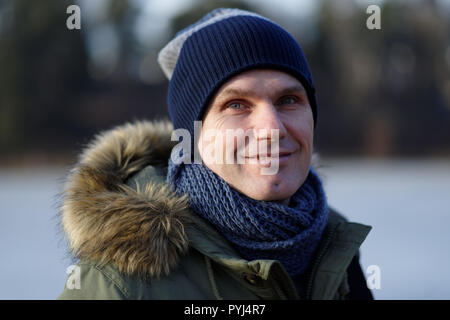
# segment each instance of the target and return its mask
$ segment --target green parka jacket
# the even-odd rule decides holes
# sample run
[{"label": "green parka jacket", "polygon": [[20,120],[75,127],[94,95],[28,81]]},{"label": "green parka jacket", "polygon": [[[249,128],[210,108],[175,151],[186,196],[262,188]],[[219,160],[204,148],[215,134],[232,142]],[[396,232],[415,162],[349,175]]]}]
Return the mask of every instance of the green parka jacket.
[{"label": "green parka jacket", "polygon": [[[299,296],[293,282],[279,261],[270,260],[245,261],[214,228],[189,209],[187,199],[176,195],[165,183],[165,169],[174,142],[170,141],[172,127],[169,121],[142,121],[124,125],[98,135],[81,155],[77,165],[68,176],[61,208],[61,223],[72,254],[79,261],[58,299],[304,299],[344,299],[349,292],[346,270],[372,227],[349,222],[331,209],[321,242],[304,277],[304,292]],[[78,285],[73,285],[73,281],[78,281]]]}]

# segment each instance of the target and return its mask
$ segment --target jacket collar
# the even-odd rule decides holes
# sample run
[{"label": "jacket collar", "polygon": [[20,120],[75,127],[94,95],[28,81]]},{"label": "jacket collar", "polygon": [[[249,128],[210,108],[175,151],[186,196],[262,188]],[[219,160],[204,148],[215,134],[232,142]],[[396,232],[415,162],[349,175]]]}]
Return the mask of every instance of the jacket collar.
[{"label": "jacket collar", "polygon": [[366,238],[372,227],[367,225],[347,221],[346,219],[330,208],[328,222],[323,234],[322,239],[311,262],[306,291],[306,299],[332,299],[338,288],[346,276],[346,271],[354,256],[358,254],[359,249],[361,245]]},{"label": "jacket collar", "polygon": [[[306,299],[333,299],[335,293],[344,279],[346,270],[353,258],[358,252],[360,246],[367,236],[372,227],[348,221],[334,210],[330,208],[328,219],[321,241],[312,259],[310,267],[307,272]],[[284,297],[292,299],[298,298],[294,284],[286,271],[278,261],[270,260],[260,260],[248,261],[240,258],[238,254],[219,233],[205,222],[200,221],[188,229],[190,245],[212,260],[233,272],[238,279],[245,275],[251,274],[271,283],[282,283],[281,288],[285,288]],[[260,291],[258,287],[253,289]]]}]

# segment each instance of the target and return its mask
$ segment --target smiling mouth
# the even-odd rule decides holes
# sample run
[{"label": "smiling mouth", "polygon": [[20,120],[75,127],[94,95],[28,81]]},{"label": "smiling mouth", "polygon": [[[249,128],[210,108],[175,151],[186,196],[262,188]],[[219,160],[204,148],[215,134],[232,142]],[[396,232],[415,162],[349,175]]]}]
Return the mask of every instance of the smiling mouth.
[{"label": "smiling mouth", "polygon": [[259,155],[246,157],[244,158],[248,159],[258,160],[265,159],[274,159],[279,158],[288,157],[294,152],[280,152],[282,153],[274,154],[270,154],[270,153],[263,155],[257,154]]},{"label": "smiling mouth", "polygon": [[281,166],[282,165],[286,164],[289,160],[294,152],[281,152],[277,154],[271,154],[261,155],[259,154],[255,156],[249,157],[245,157],[246,161],[250,164],[254,164],[267,167],[268,166],[272,165],[274,162]]}]

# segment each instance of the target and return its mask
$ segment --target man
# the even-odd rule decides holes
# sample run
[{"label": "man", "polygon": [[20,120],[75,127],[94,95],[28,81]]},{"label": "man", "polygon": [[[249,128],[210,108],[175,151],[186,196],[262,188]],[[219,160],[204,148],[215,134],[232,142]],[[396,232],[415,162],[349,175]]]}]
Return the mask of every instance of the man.
[{"label": "man", "polygon": [[[79,163],[68,178],[61,212],[62,224],[72,251],[79,260],[79,289],[67,285],[59,299],[372,299],[358,261],[359,247],[370,230],[369,226],[349,222],[328,207],[321,181],[311,164],[314,131],[317,124],[317,106],[312,76],[301,48],[291,35],[272,21],[250,12],[234,9],[217,9],[181,32],[160,52],[159,63],[169,79],[168,106],[172,122],[141,122],[125,125],[98,136],[80,157]],[[184,132],[183,148],[171,139]],[[200,135],[196,125],[201,120]]]}]

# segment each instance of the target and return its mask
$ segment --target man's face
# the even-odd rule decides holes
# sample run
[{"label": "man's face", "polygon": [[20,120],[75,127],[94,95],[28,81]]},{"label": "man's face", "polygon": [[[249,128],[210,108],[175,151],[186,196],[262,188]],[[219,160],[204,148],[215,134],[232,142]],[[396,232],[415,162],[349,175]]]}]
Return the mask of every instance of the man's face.
[{"label": "man's face", "polygon": [[[221,87],[213,98],[204,115],[201,134],[198,144],[200,154],[205,165],[222,178],[235,189],[253,199],[269,201],[274,200],[287,204],[291,195],[302,185],[308,174],[311,160],[313,141],[313,117],[305,89],[297,79],[281,71],[261,69],[244,72],[232,78]],[[238,142],[238,138],[233,138],[231,146],[226,141],[227,132],[251,132],[244,144]],[[211,160],[210,153],[206,154],[206,150],[212,151],[211,145],[224,161]],[[262,169],[277,168],[272,174],[262,174]],[[279,151],[274,147],[278,141]],[[208,133],[215,132],[214,137]],[[269,158],[263,158],[266,153]]]}]

